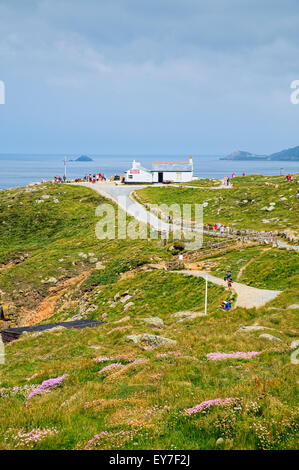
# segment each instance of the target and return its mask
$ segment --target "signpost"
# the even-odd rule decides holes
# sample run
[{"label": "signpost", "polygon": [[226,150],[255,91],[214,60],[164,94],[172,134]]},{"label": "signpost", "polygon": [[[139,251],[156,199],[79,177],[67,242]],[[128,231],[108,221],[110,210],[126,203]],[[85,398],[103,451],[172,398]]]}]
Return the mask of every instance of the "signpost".
[{"label": "signpost", "polygon": [[207,315],[207,300],[208,284],[208,277],[206,274],[205,280],[206,278],[205,294],[205,315]]},{"label": "signpost", "polygon": [[66,181],[67,177],[67,157],[65,157],[64,160],[64,182]]}]

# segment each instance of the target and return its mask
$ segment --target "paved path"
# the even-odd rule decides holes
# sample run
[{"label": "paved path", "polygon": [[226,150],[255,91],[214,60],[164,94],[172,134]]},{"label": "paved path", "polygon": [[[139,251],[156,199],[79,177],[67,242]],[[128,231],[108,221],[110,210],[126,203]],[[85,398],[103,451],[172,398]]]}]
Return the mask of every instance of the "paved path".
[{"label": "paved path", "polygon": [[[103,196],[114,201],[129,214],[135,218],[145,223],[149,223],[156,230],[168,230],[174,227],[174,226],[163,221],[146,210],[144,206],[135,201],[130,198],[130,194],[134,191],[146,187],[143,185],[117,186],[109,184],[75,183],[89,187],[96,191]],[[245,307],[246,308],[261,307],[281,293],[281,291],[275,291],[263,289],[259,289],[234,282],[232,288],[237,294],[237,300],[235,306]],[[193,276],[205,278],[208,277],[208,281],[226,287],[227,283],[222,279],[211,275],[203,271],[188,270],[182,271],[174,271],[189,276]]]},{"label": "paved path", "polygon": [[278,246],[285,248],[297,250],[295,251],[299,251],[299,245],[290,245],[286,243],[279,241],[277,241]]},{"label": "paved path", "polygon": [[[264,305],[271,300],[272,300],[281,293],[281,291],[275,290],[260,289],[248,286],[237,282],[233,282],[232,288],[237,294],[237,299],[235,307],[240,307],[251,308],[255,307],[258,308]],[[204,278],[208,277],[208,281],[223,287],[227,287],[227,282],[220,278],[214,276],[203,271],[189,270],[184,270],[180,271],[173,271],[178,272],[187,276],[192,276]]]},{"label": "paved path", "polygon": [[[100,183],[74,183],[74,185],[80,185],[89,187],[105,197],[114,201],[115,202],[130,215],[142,222],[148,224],[156,230],[161,231],[168,232],[172,230],[177,230],[178,226],[174,224],[168,224],[147,210],[144,206],[133,199],[130,196],[133,191],[146,187],[148,185],[119,185]],[[234,238],[233,235],[222,234],[217,232],[204,231],[202,232],[214,236],[218,236],[222,238]],[[289,245],[283,242],[278,241],[278,246],[299,251],[299,246]],[[188,227],[184,227],[184,231],[191,231],[196,232],[199,230],[189,229]]]},{"label": "paved path", "polygon": [[167,231],[178,228],[176,226],[163,221],[145,209],[143,205],[130,198],[130,194],[134,191],[143,188],[147,185],[118,185],[90,183],[74,183],[77,185],[87,186],[96,191],[103,196],[114,201],[115,202],[130,215],[142,222],[148,224],[156,230],[159,231]]}]

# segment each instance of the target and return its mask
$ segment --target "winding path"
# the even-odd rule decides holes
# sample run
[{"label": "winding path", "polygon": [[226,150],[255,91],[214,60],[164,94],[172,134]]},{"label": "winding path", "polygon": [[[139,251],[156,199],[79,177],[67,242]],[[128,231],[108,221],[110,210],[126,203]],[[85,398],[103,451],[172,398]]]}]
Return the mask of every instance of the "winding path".
[{"label": "winding path", "polygon": [[[103,196],[114,201],[129,214],[141,222],[148,223],[155,229],[161,231],[169,231],[174,225],[168,224],[146,210],[144,206],[131,199],[130,195],[133,191],[144,187],[144,185],[135,186],[115,186],[110,184],[74,183],[89,187],[96,191]],[[260,289],[248,286],[234,281],[232,288],[237,294],[237,300],[235,306],[250,308],[256,307],[257,308],[261,307],[281,293],[281,291],[275,290]],[[207,278],[211,282],[226,288],[227,284],[223,279],[211,275],[203,271],[192,270],[174,271],[188,276],[193,276]]]},{"label": "winding path", "polygon": [[[237,294],[237,299],[235,307],[254,308],[258,308],[263,306],[268,302],[272,300],[281,293],[281,291],[275,290],[260,289],[248,286],[237,282],[233,282],[232,288]],[[200,277],[205,279],[207,277],[208,281],[226,288],[227,284],[226,281],[203,271],[189,270],[183,270],[181,271],[175,271],[187,276],[191,276]]]},{"label": "winding path", "polygon": [[[156,230],[159,231],[169,232],[171,230],[177,230],[178,226],[173,224],[169,224],[153,214],[149,211],[141,204],[131,197],[131,193],[148,185],[118,185],[103,183],[83,183],[72,183],[75,185],[87,186],[94,190],[100,194],[116,203],[131,216],[140,221],[146,224],[148,224]],[[234,238],[234,236],[230,234],[229,235],[216,232],[211,232],[203,230],[204,233],[222,238]],[[281,247],[294,250],[299,251],[299,246],[287,244],[278,240],[277,244]],[[198,232],[201,230],[191,229],[185,226],[183,231],[189,231]],[[213,188],[218,190],[218,187]]]},{"label": "winding path", "polygon": [[75,185],[87,186],[94,190],[100,194],[116,203],[125,211],[136,219],[146,224],[151,224],[149,225],[158,231],[167,231],[178,227],[163,221],[145,209],[143,205],[132,199],[130,196],[133,191],[144,188],[147,185],[128,185],[116,186],[111,184],[95,183],[75,183]]}]

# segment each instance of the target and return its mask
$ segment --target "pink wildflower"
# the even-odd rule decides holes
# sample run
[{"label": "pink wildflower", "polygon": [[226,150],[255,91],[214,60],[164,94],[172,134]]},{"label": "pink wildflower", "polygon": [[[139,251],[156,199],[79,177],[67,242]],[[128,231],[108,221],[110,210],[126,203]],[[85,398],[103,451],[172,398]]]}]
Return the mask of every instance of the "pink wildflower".
[{"label": "pink wildflower", "polygon": [[119,367],[123,366],[122,365],[121,363],[113,363],[109,365],[108,365],[99,371],[100,374],[102,374],[102,373],[110,371],[112,369]]},{"label": "pink wildflower", "polygon": [[226,398],[224,399],[218,398],[216,399],[204,401],[201,403],[197,405],[192,408],[186,409],[185,411],[187,415],[193,415],[191,414],[201,413],[205,414],[208,409],[214,406],[226,406],[232,404],[234,404],[238,402],[238,398]]},{"label": "pink wildflower", "polygon": [[45,392],[47,392],[59,386],[68,375],[69,374],[63,374],[65,375],[59,377],[50,379],[43,381],[41,385],[30,393],[27,398],[27,401],[37,394],[41,394]]},{"label": "pink wildflower", "polygon": [[209,359],[214,361],[217,360],[221,360],[233,358],[240,359],[244,359],[251,358],[255,356],[260,354],[260,352],[252,351],[250,352],[243,352],[227,353],[223,353],[217,352],[213,353],[209,353],[205,356]]},{"label": "pink wildflower", "polygon": [[94,358],[93,361],[98,362],[103,362],[111,360],[112,359],[106,356],[99,356],[101,357]]}]

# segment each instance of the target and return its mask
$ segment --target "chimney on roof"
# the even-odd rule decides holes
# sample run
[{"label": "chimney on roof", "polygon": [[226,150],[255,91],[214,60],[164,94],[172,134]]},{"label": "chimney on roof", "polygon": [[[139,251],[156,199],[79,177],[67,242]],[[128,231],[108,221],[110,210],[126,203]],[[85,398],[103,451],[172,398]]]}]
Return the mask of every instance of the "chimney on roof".
[{"label": "chimney on roof", "polygon": [[194,169],[192,156],[190,154],[190,163],[192,166],[192,174],[194,170]]}]

